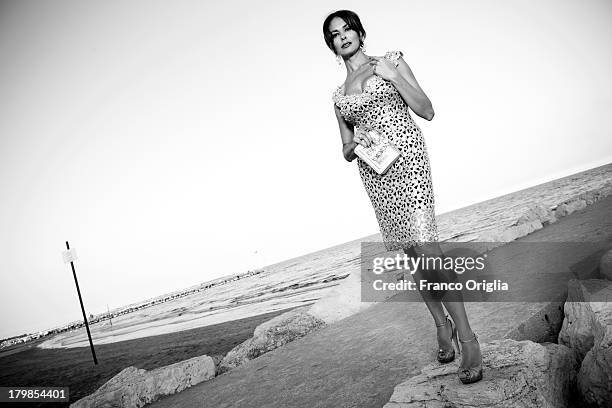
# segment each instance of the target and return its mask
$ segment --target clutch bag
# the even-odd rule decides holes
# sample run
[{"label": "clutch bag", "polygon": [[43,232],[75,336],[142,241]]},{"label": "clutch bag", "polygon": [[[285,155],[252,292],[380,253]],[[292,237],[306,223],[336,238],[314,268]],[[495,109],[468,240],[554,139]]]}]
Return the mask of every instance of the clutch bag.
[{"label": "clutch bag", "polygon": [[354,149],[355,154],[364,161],[380,175],[385,173],[400,156],[399,150],[385,137],[375,130],[371,129],[364,130],[362,128],[359,132],[364,132],[371,136],[373,143],[370,147],[365,147],[359,144]]}]

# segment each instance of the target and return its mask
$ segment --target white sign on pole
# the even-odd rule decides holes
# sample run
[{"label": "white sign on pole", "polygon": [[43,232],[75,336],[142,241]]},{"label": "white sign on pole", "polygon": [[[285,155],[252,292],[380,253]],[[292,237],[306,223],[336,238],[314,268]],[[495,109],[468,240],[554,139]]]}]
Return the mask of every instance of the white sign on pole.
[{"label": "white sign on pole", "polygon": [[74,261],[77,259],[77,255],[75,249],[68,249],[70,250],[63,251],[63,257],[64,263],[69,263]]}]

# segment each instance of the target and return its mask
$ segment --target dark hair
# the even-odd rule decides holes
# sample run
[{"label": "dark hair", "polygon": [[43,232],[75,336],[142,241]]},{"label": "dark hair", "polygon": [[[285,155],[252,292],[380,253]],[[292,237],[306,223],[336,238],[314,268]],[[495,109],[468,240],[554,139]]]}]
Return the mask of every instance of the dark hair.
[{"label": "dark hair", "polygon": [[336,54],[333,43],[333,38],[331,33],[329,30],[329,26],[332,20],[336,17],[338,17],[345,21],[348,27],[356,31],[360,36],[365,39],[366,33],[357,14],[352,11],[348,10],[339,10],[328,15],[324,21],[323,26],[323,33],[325,41],[328,47]]}]

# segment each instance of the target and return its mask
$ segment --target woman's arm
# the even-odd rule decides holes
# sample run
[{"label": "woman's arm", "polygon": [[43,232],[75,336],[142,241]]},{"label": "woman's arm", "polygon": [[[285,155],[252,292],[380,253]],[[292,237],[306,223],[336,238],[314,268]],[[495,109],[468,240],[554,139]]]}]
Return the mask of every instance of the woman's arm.
[{"label": "woman's arm", "polygon": [[429,121],[433,119],[435,113],[431,102],[419,85],[415,77],[410,68],[403,58],[399,56],[398,60],[399,64],[397,67],[397,72],[401,75],[397,75],[391,78],[391,82],[396,88],[404,100],[413,111],[419,116]]},{"label": "woman's arm", "polygon": [[376,65],[375,73],[379,75],[393,84],[409,107],[419,116],[429,121],[432,120],[435,114],[431,102],[419,85],[413,73],[408,65],[401,56],[397,60],[399,64],[396,69],[393,63],[385,58],[378,58]]},{"label": "woman's arm", "polygon": [[354,150],[357,144],[354,140],[354,126],[346,122],[342,116],[338,107],[334,103],[334,109],[337,120],[338,120],[339,128],[343,145],[342,149],[344,158],[350,162],[354,160],[357,156],[354,152]]},{"label": "woman's arm", "polygon": [[336,117],[338,121],[340,131],[343,144],[343,154],[346,160],[350,162],[354,160],[357,156],[354,152],[356,146],[360,144],[364,147],[370,147],[374,143],[371,136],[366,132],[358,131],[355,137],[354,126],[344,120],[338,107],[334,103],[334,109]]}]

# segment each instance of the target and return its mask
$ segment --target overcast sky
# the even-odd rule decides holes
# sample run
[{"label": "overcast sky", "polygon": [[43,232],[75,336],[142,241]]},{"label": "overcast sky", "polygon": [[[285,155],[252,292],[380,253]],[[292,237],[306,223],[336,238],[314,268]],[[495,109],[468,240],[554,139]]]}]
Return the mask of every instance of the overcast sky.
[{"label": "overcast sky", "polygon": [[430,156],[438,214],[612,161],[612,85],[612,3],[604,0],[576,1],[313,1],[306,6],[286,1],[5,1],[0,1],[0,228],[0,337],[49,328],[81,318],[71,272],[61,259],[66,239],[78,252],[77,270],[88,313],[96,313],[233,273],[239,273],[378,232],[375,216],[358,174],[357,164],[344,161],[331,99],[333,88],[344,81],[345,73],[323,41],[321,24],[328,13],[338,8],[353,8],[361,17],[367,32],[366,52],[372,56],[399,49],[434,106],[436,116],[430,123],[412,115],[424,134]]}]

